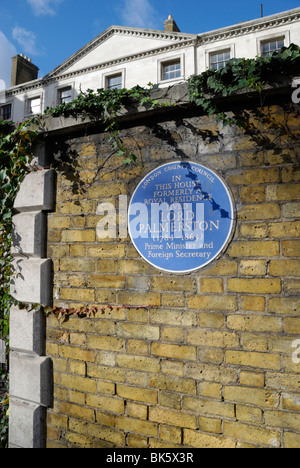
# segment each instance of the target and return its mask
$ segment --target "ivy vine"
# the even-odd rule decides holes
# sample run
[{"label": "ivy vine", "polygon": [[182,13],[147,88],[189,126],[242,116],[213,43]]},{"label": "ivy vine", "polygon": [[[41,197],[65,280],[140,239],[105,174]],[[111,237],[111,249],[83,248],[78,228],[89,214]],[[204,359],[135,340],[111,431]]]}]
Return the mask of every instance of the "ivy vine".
[{"label": "ivy vine", "polygon": [[[12,305],[18,305],[17,301],[13,299],[10,292],[11,263],[12,259],[11,252],[12,230],[12,216],[13,204],[20,185],[26,173],[30,170],[29,166],[32,156],[32,145],[38,134],[38,132],[30,128],[31,122],[26,122],[15,125],[10,122],[0,121],[0,337],[6,344],[8,353],[9,335],[9,319],[10,309]],[[8,396],[0,403],[0,447],[7,447],[8,429]],[[3,380],[8,380],[7,371],[4,371],[0,377]]]},{"label": "ivy vine", "polygon": [[145,106],[151,109],[163,106],[170,106],[169,102],[162,102],[151,98],[151,91],[156,86],[149,82],[147,89],[137,86],[131,89],[97,89],[96,92],[90,89],[85,92],[81,91],[78,98],[68,103],[63,103],[55,108],[47,108],[44,115],[50,115],[54,117],[71,117],[75,118],[87,116],[96,120],[103,120],[105,127],[105,132],[110,133],[109,142],[112,146],[112,150],[115,151],[116,156],[122,158],[124,164],[131,164],[137,160],[136,155],[126,148],[120,134],[118,122],[118,118],[123,107],[130,105]]},{"label": "ivy vine", "polygon": [[190,101],[201,107],[204,113],[209,116],[215,115],[217,122],[222,122],[224,126],[234,124],[240,127],[245,127],[245,122],[239,118],[229,117],[227,113],[220,111],[215,101],[215,97],[227,97],[237,93],[240,91],[251,90],[258,92],[261,97],[261,103],[263,106],[263,92],[266,86],[285,81],[289,77],[294,77],[299,74],[300,66],[300,47],[292,43],[288,48],[284,47],[279,53],[275,52],[268,56],[259,56],[254,59],[232,59],[228,62],[225,67],[217,71],[213,70],[208,70],[200,75],[194,75],[188,80],[189,96]]}]

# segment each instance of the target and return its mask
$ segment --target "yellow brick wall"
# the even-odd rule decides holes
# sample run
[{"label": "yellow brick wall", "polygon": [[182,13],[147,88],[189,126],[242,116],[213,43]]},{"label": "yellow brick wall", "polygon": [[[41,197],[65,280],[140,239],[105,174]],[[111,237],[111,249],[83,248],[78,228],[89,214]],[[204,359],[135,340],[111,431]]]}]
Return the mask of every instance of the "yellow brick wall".
[{"label": "yellow brick wall", "polygon": [[[269,110],[280,125],[279,132],[266,126],[263,145],[239,129],[218,127],[213,118],[188,117],[180,122],[171,121],[132,128],[123,132],[124,141],[144,164],[127,169],[113,156],[106,135],[96,134],[66,140],[61,162],[57,166],[57,209],[48,218],[48,255],[54,261],[54,305],[69,308],[95,304],[104,308],[92,318],[72,317],[61,323],[52,315],[47,320],[47,352],[54,362],[54,405],[48,412],[48,447],[84,447],[181,448],[300,447],[300,364],[293,362],[294,342],[300,339],[300,262],[299,258],[300,214],[299,128],[289,126],[285,117],[292,114],[291,123],[298,126],[299,112],[287,114],[278,106]],[[210,266],[193,274],[179,276],[161,273],[143,261],[135,250],[129,239],[97,241],[96,226],[100,218],[96,212],[98,204],[106,200],[118,207],[118,196],[132,193],[139,179],[153,168],[184,154],[193,160],[218,171],[225,179],[233,194],[237,210],[237,223],[234,237],[226,252]]]}]

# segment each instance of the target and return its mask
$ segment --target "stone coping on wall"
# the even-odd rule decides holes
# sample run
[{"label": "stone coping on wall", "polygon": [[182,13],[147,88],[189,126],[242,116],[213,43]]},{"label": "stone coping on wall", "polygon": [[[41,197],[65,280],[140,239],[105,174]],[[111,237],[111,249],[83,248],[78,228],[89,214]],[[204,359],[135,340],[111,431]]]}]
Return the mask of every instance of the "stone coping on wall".
[{"label": "stone coping on wall", "polygon": [[[174,111],[174,106],[177,106],[177,113],[186,112],[190,109],[193,114],[203,115],[203,111],[194,104],[190,102],[189,97],[188,83],[184,82],[167,88],[159,88],[151,90],[150,95],[151,99],[160,101],[169,104],[151,109],[144,106],[137,106],[123,107],[120,113],[118,121],[120,125],[126,126],[126,122],[130,122],[130,126],[134,124],[135,118],[140,122],[144,119],[150,119],[154,114],[156,119],[162,118],[168,118]],[[36,126],[42,137],[46,138],[52,134],[60,134],[78,132],[81,128],[85,131],[96,126],[98,131],[102,120],[96,120],[86,115],[81,115],[76,118],[72,117],[56,117],[48,116],[44,117],[41,124]],[[212,102],[219,106],[221,111],[232,110],[233,107],[240,108],[245,106],[245,99],[252,106],[261,102],[261,95],[256,91],[252,89],[242,89],[230,96],[225,96],[215,97]],[[263,90],[264,104],[271,101],[275,98],[277,103],[287,95],[291,96],[293,91],[292,84],[297,78],[285,80],[281,79],[280,83],[275,81],[273,85],[265,85]]]}]

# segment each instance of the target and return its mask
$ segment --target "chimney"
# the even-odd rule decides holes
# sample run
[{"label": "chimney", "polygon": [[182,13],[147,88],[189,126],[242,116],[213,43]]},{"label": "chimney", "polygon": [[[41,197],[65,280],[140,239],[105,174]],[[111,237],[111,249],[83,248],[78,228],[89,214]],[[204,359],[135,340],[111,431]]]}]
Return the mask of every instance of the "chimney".
[{"label": "chimney", "polygon": [[180,30],[172,16],[173,15],[169,15],[168,19],[165,22],[164,20],[165,31],[168,32],[180,32]]},{"label": "chimney", "polygon": [[34,65],[28,57],[22,54],[12,57],[12,66],[11,83],[11,87],[15,86],[35,80],[38,78],[38,71],[39,71],[38,67]]}]

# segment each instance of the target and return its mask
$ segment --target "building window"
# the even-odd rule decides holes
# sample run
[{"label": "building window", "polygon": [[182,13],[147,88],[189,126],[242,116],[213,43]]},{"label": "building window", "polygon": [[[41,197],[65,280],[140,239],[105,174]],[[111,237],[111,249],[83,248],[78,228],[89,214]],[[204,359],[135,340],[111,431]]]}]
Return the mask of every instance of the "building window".
[{"label": "building window", "polygon": [[181,62],[180,59],[163,63],[162,64],[162,75],[161,79],[164,81],[179,78],[182,76],[181,66]]},{"label": "building window", "polygon": [[72,87],[70,86],[68,87],[62,88],[58,90],[58,104],[68,103],[72,102],[73,98],[72,97]]},{"label": "building window", "polygon": [[115,74],[117,75],[107,76],[106,79],[106,89],[122,89],[122,74]]},{"label": "building window", "polygon": [[210,54],[210,68],[211,70],[215,70],[217,71],[225,67],[227,63],[231,58],[231,51],[229,50],[225,50],[227,51],[215,52]]},{"label": "building window", "polygon": [[28,100],[27,109],[27,114],[31,115],[32,114],[39,114],[41,111],[41,98],[40,96],[38,97],[32,98]]},{"label": "building window", "polygon": [[0,118],[3,120],[10,120],[12,117],[12,105],[10,104],[8,105],[2,106],[0,109]]},{"label": "building window", "polygon": [[280,38],[276,39],[272,39],[261,43],[261,52],[262,56],[269,56],[273,54],[275,52],[280,52],[283,47],[284,47],[285,43],[285,39],[283,38]]}]

